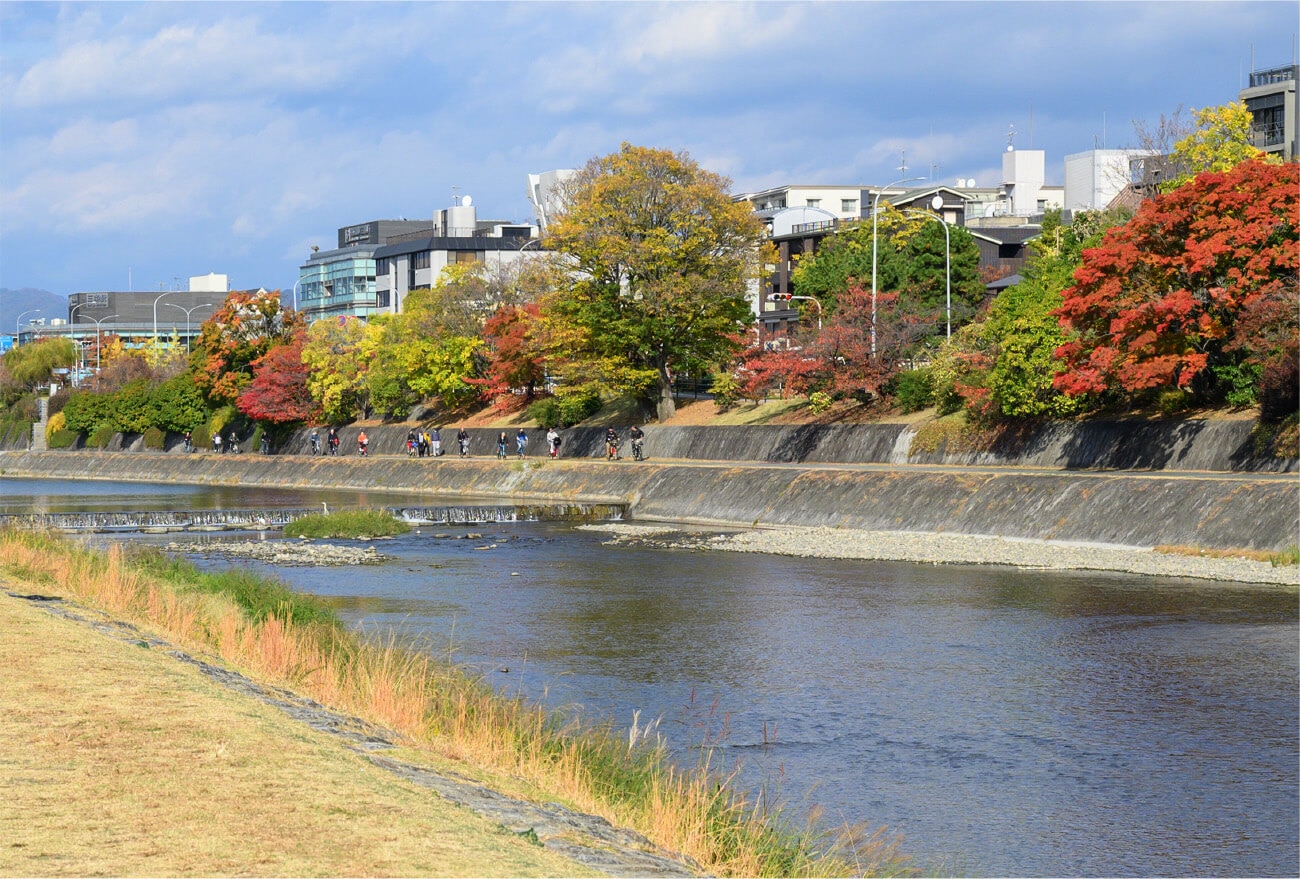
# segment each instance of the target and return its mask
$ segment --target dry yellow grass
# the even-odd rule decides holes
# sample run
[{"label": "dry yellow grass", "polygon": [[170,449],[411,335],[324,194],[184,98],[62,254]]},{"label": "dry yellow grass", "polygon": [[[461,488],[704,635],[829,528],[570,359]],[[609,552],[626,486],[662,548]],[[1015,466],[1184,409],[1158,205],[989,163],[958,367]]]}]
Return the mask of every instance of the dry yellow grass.
[{"label": "dry yellow grass", "polygon": [[[68,596],[159,633],[189,651],[214,653],[257,679],[289,687],[331,707],[400,732],[412,747],[427,749],[442,759],[463,761],[498,777],[513,777],[578,810],[600,815],[617,825],[637,828],[666,849],[684,853],[722,875],[841,875],[905,870],[891,841],[879,837],[823,857],[821,840],[771,832],[768,815],[750,811],[708,772],[680,772],[670,766],[656,769],[628,746],[593,735],[563,735],[540,707],[504,698],[422,652],[403,649],[400,645],[365,643],[316,624],[294,625],[271,616],[255,622],[227,600],[177,589],[127,566],[120,546],[111,547],[105,558],[47,535],[0,534],[0,568],[44,591]],[[615,777],[640,790],[640,795],[608,789]]]},{"label": "dry yellow grass", "polygon": [[0,597],[0,790],[0,875],[293,875],[436,875],[441,876],[588,875],[592,873],[428,792],[393,777],[329,737],[288,721],[276,709],[218,687],[196,670],[157,652],[115,641],[5,595]]}]

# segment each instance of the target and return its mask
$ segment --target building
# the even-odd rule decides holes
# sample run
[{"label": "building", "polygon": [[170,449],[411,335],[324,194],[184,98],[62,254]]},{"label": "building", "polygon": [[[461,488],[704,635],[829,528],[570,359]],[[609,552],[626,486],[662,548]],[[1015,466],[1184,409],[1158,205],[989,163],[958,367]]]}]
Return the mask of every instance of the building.
[{"label": "building", "polygon": [[325,251],[315,250],[300,270],[293,297],[292,305],[310,321],[328,317],[347,315],[361,316],[390,310],[390,303],[377,296],[375,250],[395,236],[430,229],[430,220],[393,220],[374,220],[338,229],[337,249]]},{"label": "building", "polygon": [[1250,74],[1249,87],[1239,92],[1239,98],[1252,114],[1252,134],[1255,146],[1269,154],[1281,156],[1286,161],[1297,161],[1297,120],[1300,115],[1300,95],[1297,91],[1297,80],[1300,76],[1300,65],[1294,64],[1255,71]]},{"label": "building", "polygon": [[444,268],[454,264],[482,263],[491,271],[500,271],[536,255],[538,250],[525,251],[526,247],[538,244],[537,227],[530,225],[478,220],[475,207],[468,196],[455,206],[438,212],[432,227],[396,236],[374,251],[377,298],[391,311],[400,312],[406,295],[412,290],[430,288],[436,283]]},{"label": "building", "polygon": [[528,174],[528,197],[531,204],[540,234],[545,235],[550,222],[564,208],[564,184],[578,174],[576,170],[568,169],[561,169],[536,174]]},{"label": "building", "polygon": [[771,211],[789,208],[815,208],[823,210],[842,220],[854,219],[862,216],[866,199],[864,191],[868,188],[860,185],[848,186],[814,185],[788,185],[735,196],[736,201],[748,201],[756,212]]},{"label": "building", "polygon": [[1132,183],[1140,182],[1146,173],[1146,158],[1159,155],[1155,150],[1123,149],[1096,149],[1067,155],[1064,160],[1064,208],[1069,211],[1104,210]]}]

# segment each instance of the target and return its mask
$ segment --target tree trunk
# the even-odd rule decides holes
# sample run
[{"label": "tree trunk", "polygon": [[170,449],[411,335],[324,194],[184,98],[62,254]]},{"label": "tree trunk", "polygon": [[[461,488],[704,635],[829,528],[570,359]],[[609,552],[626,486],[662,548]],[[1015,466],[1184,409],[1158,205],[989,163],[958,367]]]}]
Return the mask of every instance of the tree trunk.
[{"label": "tree trunk", "polygon": [[671,376],[665,364],[658,367],[658,377],[659,393],[657,417],[661,423],[673,417],[676,409]]}]

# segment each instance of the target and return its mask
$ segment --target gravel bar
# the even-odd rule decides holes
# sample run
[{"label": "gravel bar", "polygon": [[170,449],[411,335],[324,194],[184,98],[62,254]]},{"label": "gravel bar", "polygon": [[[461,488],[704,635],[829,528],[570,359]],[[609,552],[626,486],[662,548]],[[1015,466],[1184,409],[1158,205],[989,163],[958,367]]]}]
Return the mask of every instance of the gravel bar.
[{"label": "gravel bar", "polygon": [[612,543],[633,543],[700,550],[766,553],[802,557],[899,561],[933,564],[981,564],[1045,570],[1101,570],[1155,576],[1270,585],[1300,588],[1300,565],[1275,566],[1268,562],[1244,558],[1226,558],[1158,552],[1150,548],[958,534],[870,531],[816,527],[787,527],[704,534],[658,525],[626,525],[612,523],[588,528],[612,534]]}]

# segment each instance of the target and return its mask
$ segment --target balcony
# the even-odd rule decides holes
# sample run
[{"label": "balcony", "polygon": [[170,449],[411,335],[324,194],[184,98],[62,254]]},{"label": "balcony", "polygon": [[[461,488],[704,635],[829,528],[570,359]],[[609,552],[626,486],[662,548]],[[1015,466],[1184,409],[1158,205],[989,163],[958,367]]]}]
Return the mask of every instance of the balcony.
[{"label": "balcony", "polygon": [[1252,72],[1249,79],[1250,88],[1296,81],[1297,65],[1288,65],[1265,70]]}]

